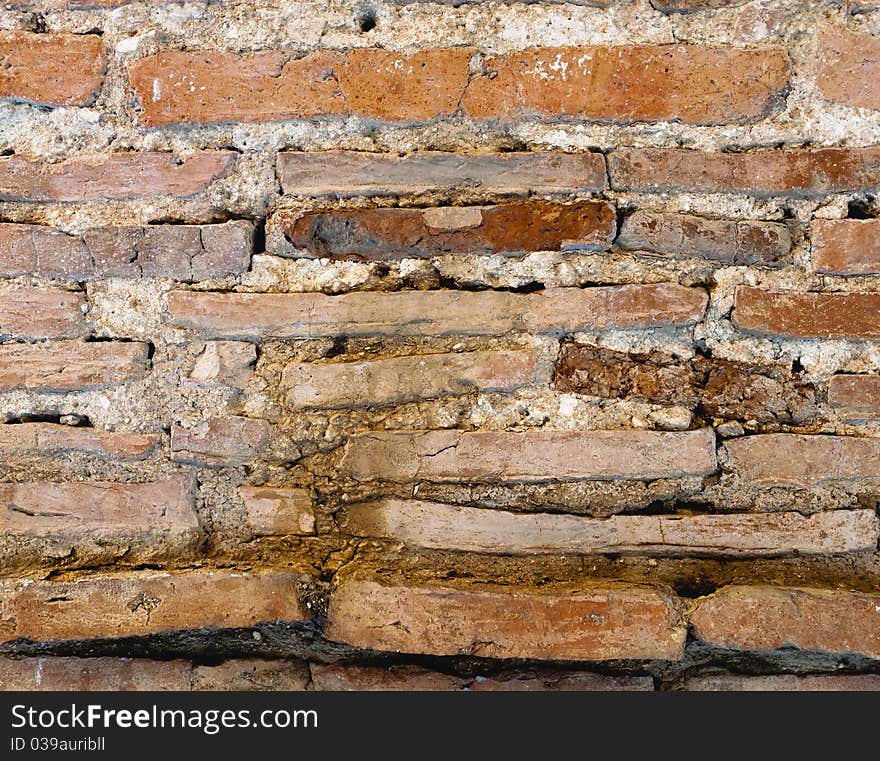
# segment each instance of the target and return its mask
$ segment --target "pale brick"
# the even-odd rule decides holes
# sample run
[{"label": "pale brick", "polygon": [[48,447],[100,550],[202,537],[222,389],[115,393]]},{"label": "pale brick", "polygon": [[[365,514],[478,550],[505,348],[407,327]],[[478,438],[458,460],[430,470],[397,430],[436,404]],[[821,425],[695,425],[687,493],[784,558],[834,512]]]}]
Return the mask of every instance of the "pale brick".
[{"label": "pale brick", "polygon": [[843,418],[853,420],[880,418],[880,376],[872,375],[835,375],[830,380],[829,384],[828,401],[836,410],[837,414]]},{"label": "pale brick", "polygon": [[315,533],[315,516],[310,493],[305,489],[241,486],[238,491],[244,503],[249,528],[258,536],[293,535],[310,535]]},{"label": "pale brick", "polygon": [[861,692],[872,691],[880,691],[880,675],[874,674],[857,675],[853,674],[817,675],[798,676],[791,674],[752,676],[726,674],[722,675],[699,676],[690,678],[685,682],[685,689],[691,691],[734,691],[751,692],[780,691],[793,692],[798,691],[843,692],[856,691]]},{"label": "pale brick", "polygon": [[102,457],[134,460],[145,459],[154,448],[158,440],[157,435],[106,431],[85,427],[78,427],[48,423],[23,423],[0,426],[0,452],[7,454],[36,454],[53,456],[59,453],[80,452]]},{"label": "pale brick", "polygon": [[107,657],[84,658],[50,656],[36,657],[20,657],[0,656],[0,691],[189,691],[191,663],[181,660],[166,661]]},{"label": "pale brick", "polygon": [[223,385],[235,388],[244,388],[252,375],[257,356],[256,347],[251,343],[236,341],[208,341],[199,355],[188,379],[204,385]]},{"label": "pale brick", "polygon": [[171,443],[172,459],[177,462],[193,463],[209,467],[220,467],[248,463],[260,454],[266,447],[270,440],[272,427],[268,421],[236,416],[213,418],[188,429],[176,424],[171,428]]},{"label": "pale brick", "polygon": [[82,309],[83,300],[81,294],[58,289],[17,285],[1,285],[0,290],[0,337],[33,339],[46,338],[71,338],[81,336],[86,332]]}]

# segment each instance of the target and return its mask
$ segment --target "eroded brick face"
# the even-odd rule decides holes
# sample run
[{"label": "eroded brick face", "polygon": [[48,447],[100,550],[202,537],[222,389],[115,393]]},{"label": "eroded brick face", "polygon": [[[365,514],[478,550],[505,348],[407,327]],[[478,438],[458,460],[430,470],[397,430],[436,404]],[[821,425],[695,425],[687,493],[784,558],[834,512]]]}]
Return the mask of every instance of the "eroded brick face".
[{"label": "eroded brick face", "polygon": [[0,689],[185,691],[432,690],[468,691],[877,690],[880,670],[880,88],[880,5],[877,0],[807,3],[713,0],[516,2],[258,3],[184,3],[155,0],[9,0],[1,16],[0,59]]}]

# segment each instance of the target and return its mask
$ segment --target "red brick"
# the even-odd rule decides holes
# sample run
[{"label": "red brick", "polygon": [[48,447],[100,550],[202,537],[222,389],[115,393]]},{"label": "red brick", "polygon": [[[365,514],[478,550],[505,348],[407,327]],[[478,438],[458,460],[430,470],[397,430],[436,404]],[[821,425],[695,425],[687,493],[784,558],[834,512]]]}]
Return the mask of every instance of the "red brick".
[{"label": "red brick", "polygon": [[789,365],[758,365],[710,357],[696,356],[688,360],[659,352],[632,354],[584,344],[564,343],[561,348],[556,366],[555,383],[559,390],[612,399],[636,399],[664,405],[683,405],[693,409],[700,405],[704,414],[720,418],[771,422],[802,423],[818,416],[814,387],[804,379],[802,372],[792,372]]},{"label": "red brick", "polygon": [[729,467],[743,479],[764,487],[781,486],[805,487],[836,481],[880,480],[880,439],[840,436],[779,433],[744,437],[727,441],[724,446],[730,461]]},{"label": "red brick", "polygon": [[798,676],[790,674],[757,676],[726,675],[697,676],[686,680],[685,689],[691,691],[812,691],[833,692],[864,691],[880,691],[880,675],[872,674],[853,675],[847,674]]},{"label": "red brick", "polygon": [[613,554],[680,556],[779,556],[797,554],[827,554],[874,550],[880,537],[880,522],[873,510],[827,512],[805,517],[798,513],[673,516],[613,516],[603,519],[548,513],[513,513],[502,510],[467,507],[410,500],[387,499],[376,502],[348,506],[345,532],[357,536],[385,538],[416,547],[496,554]]},{"label": "red brick", "polygon": [[718,48],[683,45],[637,45],[614,47],[535,48],[485,60],[483,67],[487,74],[472,79],[462,100],[462,109],[473,117],[509,119],[532,115],[550,118],[569,117],[626,123],[674,120],[694,124],[744,123],[763,118],[781,107],[790,72],[788,58],[781,48],[752,49]]},{"label": "red brick", "polygon": [[738,327],[752,331],[801,338],[854,339],[866,339],[875,340],[880,338],[880,322],[876,319],[880,308],[880,292],[848,293],[820,293],[792,291],[768,291],[751,287],[741,287],[736,290],[733,321]]},{"label": "red brick", "polygon": [[880,109],[880,37],[839,26],[823,28],[818,41],[818,64],[817,83],[820,91],[826,99],[849,106],[870,109]]},{"label": "red brick", "polygon": [[286,401],[294,409],[321,407],[355,407],[390,404],[481,391],[507,390],[535,383],[538,379],[538,361],[534,351],[523,350],[517,351],[509,350],[417,355],[358,362],[308,363],[293,363],[285,367],[280,388],[287,392]]},{"label": "red brick", "polygon": [[104,431],[92,428],[44,423],[24,423],[11,425],[0,425],[0,452],[7,454],[27,453],[53,456],[65,452],[80,452],[108,458],[137,460],[144,459],[156,445],[158,439],[157,435]]},{"label": "red brick", "polygon": [[171,443],[172,459],[177,462],[193,463],[209,467],[219,467],[249,463],[265,449],[271,437],[271,425],[268,421],[236,416],[214,417],[189,429],[176,424],[171,428]]},{"label": "red brick", "polygon": [[880,658],[880,595],[836,590],[755,586],[730,586],[701,601],[690,618],[699,640],[721,648],[739,650],[773,650],[785,647],[793,647],[803,650],[862,655],[869,658]]},{"label": "red brick", "polygon": [[374,650],[422,654],[563,660],[601,660],[625,658],[680,659],[685,637],[685,627],[679,622],[673,599],[655,589],[618,586],[609,588],[521,589],[480,586],[473,588],[441,586],[386,585],[373,580],[345,581],[331,595],[327,626],[328,639]]},{"label": "red brick", "polygon": [[2,31],[0,37],[0,97],[58,106],[80,106],[88,104],[101,86],[106,62],[101,37],[93,34],[80,35],[68,34],[37,34],[20,31]]},{"label": "red brick", "polygon": [[188,282],[240,273],[248,270],[253,249],[253,223],[241,220],[215,225],[152,225],[144,227],[109,227],[88,229],[80,235],[70,235],[55,229],[37,225],[0,223],[0,276],[36,275],[84,280],[106,277],[167,277]]},{"label": "red brick", "polygon": [[72,542],[98,537],[108,543],[127,537],[149,536],[155,544],[169,543],[193,545],[201,533],[194,509],[194,484],[188,478],[177,476],[165,480],[145,483],[77,482],[68,483],[28,482],[0,484],[0,533],[6,537],[41,539],[45,537]]},{"label": "red brick", "polygon": [[325,115],[359,115],[385,120],[428,120],[440,115],[451,115],[456,109],[468,80],[468,62],[474,51],[466,48],[423,50],[409,55],[373,49],[358,48],[347,51],[318,50],[298,59],[283,51],[268,51],[243,56],[221,52],[164,52],[134,62],[130,67],[131,84],[141,109],[140,120],[149,127],[184,122],[199,123],[234,121],[254,122]]},{"label": "red brick", "polygon": [[311,535],[315,533],[315,516],[310,493],[305,489],[241,486],[238,491],[245,505],[248,526],[256,536],[294,535]]},{"label": "red brick", "polygon": [[767,263],[776,261],[788,254],[791,247],[791,236],[787,227],[781,223],[711,219],[683,214],[637,211],[625,219],[615,243],[620,248],[692,256],[703,256],[737,265]]},{"label": "red brick", "polygon": [[139,636],[167,631],[207,628],[228,628],[249,627],[263,622],[303,620],[308,617],[297,600],[297,575],[278,572],[255,573],[198,571],[176,574],[150,572],[128,576],[95,576],[67,582],[33,581],[7,582],[0,592],[0,632],[6,640],[24,638],[35,641],[69,640]]},{"label": "red brick", "polygon": [[454,676],[416,666],[398,665],[388,667],[351,665],[329,665],[314,663],[310,666],[312,678],[312,689],[319,691],[565,691],[653,691],[653,681],[651,677],[606,676],[584,672],[529,672],[513,675],[504,674],[494,677],[466,677]]},{"label": "red brick", "polygon": [[168,320],[175,325],[200,331],[210,337],[308,337],[345,335],[502,335],[512,332],[533,332],[544,333],[693,324],[703,316],[707,297],[703,290],[670,284],[584,288],[552,288],[532,295],[496,291],[474,292],[441,290],[383,293],[355,292],[333,297],[317,293],[272,294],[173,291],[168,294]]},{"label": "red brick", "polygon": [[190,687],[190,663],[182,660],[159,661],[109,657],[86,658],[49,656],[41,657],[20,657],[0,656],[0,691],[187,691]]},{"label": "red brick", "polygon": [[838,415],[846,419],[863,419],[880,418],[880,376],[872,375],[836,375],[831,378],[829,384],[828,401],[836,410]]},{"label": "red brick", "polygon": [[880,220],[875,219],[865,220],[844,219],[840,220],[814,220],[811,224],[812,259],[814,269],[819,272],[844,275],[875,274],[880,273]]},{"label": "red brick", "polygon": [[630,430],[610,431],[556,431],[538,430],[515,432],[440,430],[428,431],[376,431],[351,437],[345,445],[339,467],[339,473],[358,480],[382,479],[399,482],[424,480],[445,481],[517,481],[631,479],[640,480],[705,475],[715,471],[714,435],[711,428],[687,432],[661,432]]},{"label": "red brick", "polygon": [[150,199],[165,196],[185,198],[202,194],[214,180],[226,176],[233,166],[235,153],[202,151],[178,160],[172,153],[144,152],[96,154],[52,164],[16,156],[0,157],[0,200],[12,201],[63,202],[83,202],[105,200]]},{"label": "red brick", "polygon": [[466,154],[429,151],[418,151],[401,157],[396,154],[343,151],[283,152],[278,154],[278,171],[285,194],[300,195],[369,196],[432,192],[444,190],[474,191],[522,196],[531,193],[563,193],[605,190],[607,182],[604,156],[600,153],[520,152],[489,154]]},{"label": "red brick", "polygon": [[75,341],[62,341],[48,344],[25,345],[21,344],[7,344],[0,346],[0,389],[28,389],[61,392],[80,389],[104,388],[143,378],[150,367],[149,344],[136,342],[104,342],[86,343]]},{"label": "red brick", "polygon": [[518,253],[549,250],[585,249],[607,249],[616,231],[615,211],[609,204],[589,201],[570,204],[561,204],[532,201],[493,206],[435,207],[424,209],[385,208],[307,213],[296,211],[281,212],[274,223],[294,250],[319,257],[383,260],[406,258],[426,258],[453,253],[467,254]]},{"label": "red brick", "polygon": [[741,153],[712,153],[693,150],[665,148],[619,148],[609,155],[608,162],[611,184],[613,189],[655,193],[660,192],[746,193],[761,196],[789,196],[800,197],[821,196],[828,193],[880,189],[880,147],[862,148],[844,148],[764,150]]},{"label": "red brick", "polygon": [[81,336],[85,331],[82,308],[83,300],[81,294],[58,289],[15,285],[2,285],[0,289],[0,336],[15,338],[68,338]]},{"label": "red brick", "polygon": [[283,660],[240,659],[227,661],[215,666],[194,666],[192,672],[192,689],[198,691],[298,691],[306,689],[310,678],[308,666],[304,662]]}]

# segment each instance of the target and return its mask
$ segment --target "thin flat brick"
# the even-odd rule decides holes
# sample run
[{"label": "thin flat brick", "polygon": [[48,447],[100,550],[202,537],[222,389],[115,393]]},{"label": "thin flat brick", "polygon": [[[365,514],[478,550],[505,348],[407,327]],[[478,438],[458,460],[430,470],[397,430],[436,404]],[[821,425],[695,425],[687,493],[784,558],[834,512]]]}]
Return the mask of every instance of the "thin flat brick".
[{"label": "thin flat brick", "polygon": [[189,691],[191,666],[188,661],[178,660],[162,661],[109,657],[86,658],[49,656],[37,657],[22,657],[0,656],[0,691]]},{"label": "thin flat brick", "polygon": [[532,591],[523,589],[471,588],[401,585],[389,586],[370,580],[344,582],[331,593],[326,635],[331,640],[374,650],[423,654],[559,660],[602,660],[624,658],[679,659],[682,654],[686,630],[677,617],[673,599],[656,589],[620,587]]},{"label": "thin flat brick", "polygon": [[177,476],[165,480],[142,483],[120,483],[104,482],[88,483],[20,482],[0,485],[0,536],[17,540],[26,538],[39,539],[46,537],[73,542],[99,539],[107,543],[130,537],[150,537],[154,544],[193,545],[200,536],[200,528],[194,509],[194,483],[188,478]]},{"label": "thin flat brick", "polygon": [[149,344],[137,342],[96,342],[60,341],[55,343],[30,345],[8,344],[0,346],[0,389],[25,389],[61,392],[74,390],[105,388],[143,378],[150,367]]},{"label": "thin flat brick", "polygon": [[608,248],[617,228],[614,208],[606,203],[592,201],[564,204],[531,201],[493,206],[435,207],[424,209],[385,208],[304,213],[296,211],[281,211],[275,223],[294,251],[318,257],[347,258],[378,261],[405,258],[427,258],[451,253],[468,254],[515,254],[534,251]]},{"label": "thin flat brick", "polygon": [[315,533],[315,515],[310,493],[307,489],[266,487],[240,486],[239,492],[245,507],[248,527],[258,536],[295,535],[311,535]]},{"label": "thin flat brick", "polygon": [[870,375],[837,375],[830,378],[828,397],[828,401],[836,410],[838,415],[846,419],[863,419],[880,418],[880,376]]},{"label": "thin flat brick", "polygon": [[604,190],[607,186],[604,156],[600,153],[522,152],[487,154],[466,154],[429,151],[414,152],[401,157],[396,154],[346,151],[282,152],[277,155],[278,171],[285,194],[307,196],[338,195],[342,196],[363,195],[367,196],[398,195],[435,191],[465,190],[523,196],[531,193],[567,193]]},{"label": "thin flat brick", "polygon": [[255,573],[198,571],[183,573],[145,573],[129,576],[95,576],[67,582],[33,581],[7,582],[0,592],[0,635],[6,641],[23,638],[35,641],[71,640],[138,636],[176,630],[249,627],[263,622],[303,620],[310,617],[297,600],[298,575],[278,572]]},{"label": "thin flat brick", "polygon": [[375,502],[348,506],[345,532],[357,536],[386,538],[417,547],[485,553],[519,555],[557,553],[751,557],[874,551],[880,538],[880,521],[873,510],[826,512],[807,517],[795,512],[784,513],[680,516],[614,516],[604,519],[549,513],[511,513],[505,511],[408,500],[386,499]]},{"label": "thin flat brick", "polygon": [[153,225],[141,227],[106,227],[89,229],[78,235],[71,235],[45,226],[9,223],[0,223],[0,276],[34,275],[82,280],[110,277],[138,278],[143,277],[166,277],[188,282],[237,274],[248,270],[253,249],[253,226],[251,222],[239,220],[217,225]]},{"label": "thin flat brick", "polygon": [[697,637],[705,643],[726,649],[767,651],[787,647],[794,647],[802,650],[861,655],[870,658],[880,658],[880,595],[836,590],[756,586],[728,586],[699,603],[691,618]]},{"label": "thin flat brick", "polygon": [[843,275],[880,274],[880,220],[874,219],[864,220],[844,219],[842,220],[814,220],[811,224],[812,261],[814,270],[824,273]]},{"label": "thin flat brick", "polygon": [[539,375],[537,357],[533,350],[513,351],[483,351],[418,355],[358,362],[312,363],[293,363],[284,368],[280,389],[287,392],[287,404],[294,409],[319,407],[336,408],[391,404],[474,392],[508,390],[536,383]]},{"label": "thin flat brick", "polygon": [[32,453],[50,455],[67,452],[79,452],[115,459],[138,460],[146,458],[159,440],[157,435],[105,431],[93,428],[44,423],[23,423],[19,424],[0,425],[0,452],[7,454]]},{"label": "thin flat brick", "polygon": [[106,200],[152,199],[163,196],[186,198],[202,194],[213,181],[227,175],[234,163],[235,154],[227,152],[199,151],[178,160],[172,153],[154,152],[141,152],[97,154],[52,164],[16,156],[0,157],[0,201],[83,202]]},{"label": "thin flat brick", "polygon": [[649,251],[657,253],[706,257],[737,265],[757,264],[775,262],[789,253],[791,246],[791,234],[784,224],[770,222],[711,219],[684,214],[637,211],[625,218],[615,244],[624,249]]},{"label": "thin flat brick", "polygon": [[80,106],[88,104],[101,86],[106,62],[101,37],[93,34],[39,34],[21,31],[2,31],[0,35],[0,97],[56,106]]},{"label": "thin flat brick", "polygon": [[218,51],[204,52],[167,51],[135,61],[130,67],[130,82],[140,106],[140,121],[146,125],[155,126],[178,123],[205,123],[235,121],[256,122],[327,115],[359,115],[384,120],[424,121],[455,112],[468,80],[468,62],[474,51],[466,48],[432,49],[406,55],[377,49],[358,48],[347,51],[318,50],[299,58],[282,51],[261,52],[242,56]]},{"label": "thin flat brick", "polygon": [[200,354],[189,376],[190,380],[203,385],[222,385],[237,388],[244,388],[252,375],[257,358],[256,348],[252,343],[236,341],[208,341]]},{"label": "thin flat brick", "polygon": [[724,447],[729,458],[731,470],[744,480],[763,487],[781,486],[806,487],[837,481],[880,480],[880,439],[829,435],[785,434],[781,433],[750,436],[727,441]]},{"label": "thin flat brick", "polygon": [[484,60],[483,67],[486,74],[472,79],[462,100],[463,111],[476,118],[507,119],[533,115],[548,118],[566,117],[624,123],[673,120],[693,124],[745,123],[760,119],[780,108],[791,71],[786,53],[780,48],[745,49],[704,47],[689,45],[635,45],[631,46],[535,48]]},{"label": "thin flat brick", "polygon": [[311,337],[344,335],[361,336],[392,335],[502,335],[512,332],[544,333],[693,324],[703,316],[707,298],[704,291],[673,284],[575,288],[553,288],[530,294],[493,291],[476,292],[445,290],[383,293],[355,292],[333,297],[317,293],[271,294],[172,291],[168,295],[168,320],[171,324],[197,330],[212,338]]},{"label": "thin flat brick", "polygon": [[583,672],[548,672],[502,675],[490,678],[481,676],[471,677],[454,676],[416,666],[402,665],[388,666],[332,665],[313,663],[310,667],[312,679],[312,689],[318,691],[564,691],[653,691],[653,679],[649,677],[608,676]]},{"label": "thin flat brick", "polygon": [[308,665],[302,661],[281,660],[239,659],[227,661],[215,666],[194,666],[192,670],[192,689],[196,691],[297,691],[306,690],[310,677]]},{"label": "thin flat brick", "polygon": [[815,197],[829,193],[880,189],[880,147],[846,148],[763,150],[742,153],[704,152],[696,150],[665,148],[618,148],[607,158],[612,189],[654,193],[669,192],[704,193],[744,193],[763,197],[772,196]]},{"label": "thin flat brick", "polygon": [[818,675],[800,676],[789,674],[750,676],[726,674],[693,677],[686,680],[685,689],[689,691],[710,691],[714,692],[725,691],[758,692],[780,691],[791,692],[807,691],[836,692],[851,692],[880,691],[880,675],[874,674]]},{"label": "thin flat brick", "polygon": [[769,291],[752,287],[740,287],[736,290],[733,317],[733,321],[738,327],[751,331],[801,338],[852,339],[880,340],[880,321],[876,318],[880,310],[880,292],[846,293],[807,293],[795,291]]},{"label": "thin flat brick", "polygon": [[840,26],[823,28],[818,41],[818,63],[817,84],[820,91],[826,99],[849,106],[870,109],[880,109],[880,37]]},{"label": "thin flat brick", "polygon": [[425,480],[448,481],[550,481],[559,479],[584,480],[641,480],[705,475],[715,471],[714,434],[710,428],[686,432],[660,432],[632,430],[575,432],[538,430],[521,432],[465,431],[450,430],[386,432],[378,431],[353,436],[345,445],[338,473],[360,480],[382,479],[399,482]]},{"label": "thin flat brick", "polygon": [[555,371],[555,386],[560,390],[610,399],[635,399],[667,405],[701,406],[704,413],[710,416],[738,420],[755,420],[762,423],[776,422],[801,423],[818,417],[814,387],[804,379],[802,372],[792,372],[790,365],[758,365],[712,357],[695,356],[689,360],[658,352],[628,353],[577,343],[564,343],[561,348]]},{"label": "thin flat brick", "polygon": [[71,338],[83,335],[86,331],[82,310],[83,294],[52,288],[5,284],[0,286],[0,338]]},{"label": "thin flat brick", "polygon": [[209,467],[219,467],[249,463],[265,449],[269,442],[272,428],[268,421],[237,416],[214,417],[191,428],[185,428],[179,425],[171,426],[171,443],[172,459],[177,462],[193,463]]}]

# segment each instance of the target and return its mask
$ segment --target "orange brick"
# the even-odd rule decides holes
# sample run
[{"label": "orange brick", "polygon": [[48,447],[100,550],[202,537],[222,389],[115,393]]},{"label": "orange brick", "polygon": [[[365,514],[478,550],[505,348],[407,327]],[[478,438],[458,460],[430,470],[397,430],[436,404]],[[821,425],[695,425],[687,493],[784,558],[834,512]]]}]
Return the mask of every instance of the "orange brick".
[{"label": "orange brick", "polygon": [[839,26],[824,28],[819,36],[817,84],[823,96],[829,100],[850,106],[869,109],[880,109],[880,37]]},{"label": "orange brick", "polygon": [[38,34],[20,31],[2,31],[0,35],[0,98],[10,98],[57,106],[80,106],[88,104],[101,86],[106,62],[101,37],[93,34]]},{"label": "orange brick", "polygon": [[873,219],[865,220],[844,219],[840,220],[814,220],[811,224],[812,261],[814,269],[819,272],[843,275],[876,274],[880,272],[880,220]]},{"label": "orange brick", "polygon": [[158,440],[157,435],[119,432],[109,432],[87,427],[80,427],[47,423],[23,423],[11,425],[0,425],[0,452],[7,454],[29,453],[51,456],[66,452],[82,452],[102,457],[137,460],[145,458],[155,446]]}]

